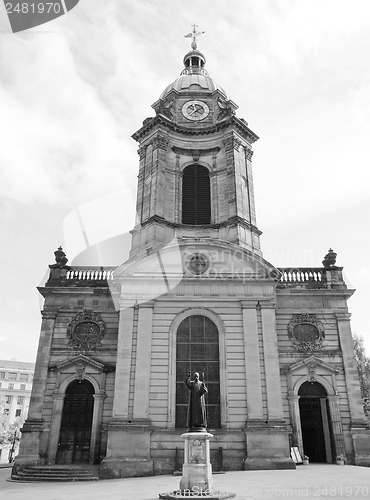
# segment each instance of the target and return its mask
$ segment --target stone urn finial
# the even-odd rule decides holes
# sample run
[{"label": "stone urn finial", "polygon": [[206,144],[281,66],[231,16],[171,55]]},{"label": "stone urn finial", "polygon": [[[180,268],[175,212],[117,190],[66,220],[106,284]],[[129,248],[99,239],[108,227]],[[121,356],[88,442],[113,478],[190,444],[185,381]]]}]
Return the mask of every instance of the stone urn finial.
[{"label": "stone urn finial", "polygon": [[335,266],[337,254],[330,248],[327,254],[326,254],[322,263],[325,268],[329,268]]},{"label": "stone urn finial", "polygon": [[56,268],[65,268],[68,261],[68,259],[66,256],[66,255],[61,246],[54,252],[56,264],[54,264],[51,266],[49,267]]}]

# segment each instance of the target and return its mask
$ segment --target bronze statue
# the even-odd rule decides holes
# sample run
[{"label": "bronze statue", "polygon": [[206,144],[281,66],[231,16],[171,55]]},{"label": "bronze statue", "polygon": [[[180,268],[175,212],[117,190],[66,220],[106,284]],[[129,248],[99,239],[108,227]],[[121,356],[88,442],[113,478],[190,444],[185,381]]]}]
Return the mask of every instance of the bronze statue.
[{"label": "bronze statue", "polygon": [[205,400],[204,396],[208,391],[206,386],[204,382],[199,380],[199,373],[197,372],[194,373],[194,379],[195,380],[191,381],[191,376],[190,371],[185,381],[185,385],[187,386],[190,391],[188,411],[188,426],[189,430],[197,430],[195,431],[205,430],[207,426]]}]

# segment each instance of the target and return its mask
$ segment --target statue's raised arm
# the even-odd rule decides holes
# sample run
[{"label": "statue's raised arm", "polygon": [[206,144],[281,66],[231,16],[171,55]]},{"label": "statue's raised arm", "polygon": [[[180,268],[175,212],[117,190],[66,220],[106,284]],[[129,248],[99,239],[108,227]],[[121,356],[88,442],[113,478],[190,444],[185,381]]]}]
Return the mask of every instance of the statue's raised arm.
[{"label": "statue's raised arm", "polygon": [[189,370],[189,372],[184,382],[185,382],[185,384],[188,388],[190,391],[191,387],[191,373]]}]

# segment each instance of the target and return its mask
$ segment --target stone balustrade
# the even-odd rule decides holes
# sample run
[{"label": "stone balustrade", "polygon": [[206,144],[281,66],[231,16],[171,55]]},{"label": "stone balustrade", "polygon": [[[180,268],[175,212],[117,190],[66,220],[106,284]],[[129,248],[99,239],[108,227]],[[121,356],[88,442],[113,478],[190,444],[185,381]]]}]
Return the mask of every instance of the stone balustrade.
[{"label": "stone balustrade", "polygon": [[[327,268],[321,267],[312,267],[308,268],[277,268],[281,275],[278,284],[278,288],[304,288],[308,289],[317,288],[346,288],[342,275],[342,268],[336,267]],[[49,280],[46,286],[86,286],[93,285],[108,286],[108,282],[115,281],[115,267],[97,267],[77,266],[79,267],[60,269],[53,269]],[[204,278],[209,278],[205,275]]]},{"label": "stone balustrade", "polygon": [[65,279],[67,280],[82,281],[95,281],[110,280],[114,279],[114,271],[115,267],[107,268],[108,267],[102,268],[77,267],[67,271]]},{"label": "stone balustrade", "polygon": [[313,288],[341,288],[346,287],[342,275],[342,268],[338,267],[332,267],[328,268],[320,267],[314,267],[310,268],[277,268],[281,273],[281,277],[277,287],[282,288],[291,288],[295,287],[312,289]]},{"label": "stone balustrade", "polygon": [[279,270],[282,274],[280,281],[287,284],[294,283],[309,283],[307,282],[326,283],[326,277],[324,268],[279,268]]}]

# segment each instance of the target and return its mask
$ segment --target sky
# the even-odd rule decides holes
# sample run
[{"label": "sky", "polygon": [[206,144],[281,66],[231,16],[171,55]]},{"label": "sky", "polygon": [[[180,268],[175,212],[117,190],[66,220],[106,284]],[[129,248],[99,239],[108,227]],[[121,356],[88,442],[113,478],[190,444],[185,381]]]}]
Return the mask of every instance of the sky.
[{"label": "sky", "polygon": [[1,174],[0,191],[1,282],[0,287],[0,358],[33,362],[36,356],[41,320],[42,301],[36,287],[44,281],[56,249],[62,244],[70,263],[84,244],[76,227],[76,220],[82,217],[91,243],[133,228],[138,166],[137,143],[130,137],[154,111],[151,107],[166,86],[178,77],[183,68],[182,58],[191,49],[185,36],[195,22],[203,33],[197,44],[207,59],[206,70],[239,107],[237,113],[260,138],[254,146],[253,164],[257,219],[264,257],[276,267],[319,267],[330,246],[338,254],[337,265],[342,267],[348,287],[357,290],[349,302],[353,332],[364,337],[366,350],[370,355],[370,335],[367,311],[370,287],[370,243],[368,218],[370,214],[368,145],[370,116],[370,2],[366,0],[201,0],[190,2],[179,0],[81,0],[68,14],[46,24],[13,35],[4,29],[5,14],[0,6],[0,121],[1,130],[0,167]]}]

